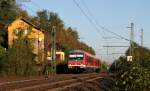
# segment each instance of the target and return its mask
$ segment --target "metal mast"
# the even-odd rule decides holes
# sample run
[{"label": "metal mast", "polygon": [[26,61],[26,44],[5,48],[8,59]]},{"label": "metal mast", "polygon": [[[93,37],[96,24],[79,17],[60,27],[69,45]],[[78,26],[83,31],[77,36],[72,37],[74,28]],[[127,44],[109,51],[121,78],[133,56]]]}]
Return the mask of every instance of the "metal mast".
[{"label": "metal mast", "polygon": [[131,26],[127,28],[130,28],[130,56],[133,56],[134,54],[134,23],[131,23]]},{"label": "metal mast", "polygon": [[51,64],[52,73],[55,74],[56,74],[56,27],[54,26],[52,27],[51,36],[51,55],[52,59]]},{"label": "metal mast", "polygon": [[143,48],[143,29],[141,29],[141,45]]}]

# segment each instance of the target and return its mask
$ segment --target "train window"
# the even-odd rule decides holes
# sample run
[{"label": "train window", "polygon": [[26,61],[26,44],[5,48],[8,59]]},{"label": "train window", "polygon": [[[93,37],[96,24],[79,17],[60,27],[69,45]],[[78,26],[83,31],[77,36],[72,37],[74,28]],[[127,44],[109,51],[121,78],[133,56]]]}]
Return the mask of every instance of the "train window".
[{"label": "train window", "polygon": [[69,55],[69,60],[83,60],[84,56],[83,57],[83,53],[74,53]]}]

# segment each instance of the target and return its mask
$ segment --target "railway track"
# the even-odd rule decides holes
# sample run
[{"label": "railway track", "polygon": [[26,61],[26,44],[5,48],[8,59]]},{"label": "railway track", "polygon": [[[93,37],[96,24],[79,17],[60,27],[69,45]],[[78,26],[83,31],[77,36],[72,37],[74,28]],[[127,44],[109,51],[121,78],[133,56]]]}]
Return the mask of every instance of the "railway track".
[{"label": "railway track", "polygon": [[0,86],[0,91],[46,91],[46,90],[50,91],[54,91],[54,89],[57,90],[68,86],[80,84],[82,82],[96,79],[101,78],[100,75],[101,74],[91,73],[89,74],[82,74],[74,75],[76,74],[72,75],[74,74],[68,75],[61,75],[61,77],[59,76],[54,76],[56,77],[53,76],[47,79],[37,79],[29,80],[19,81],[11,82],[1,83]]}]

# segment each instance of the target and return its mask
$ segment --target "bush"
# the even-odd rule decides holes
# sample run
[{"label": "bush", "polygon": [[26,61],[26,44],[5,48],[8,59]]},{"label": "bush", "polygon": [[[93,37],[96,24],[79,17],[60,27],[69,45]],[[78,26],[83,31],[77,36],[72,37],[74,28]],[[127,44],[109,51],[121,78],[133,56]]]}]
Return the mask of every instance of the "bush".
[{"label": "bush", "polygon": [[131,62],[127,62],[126,59],[123,59],[117,62],[118,69],[117,67],[116,78],[116,84],[117,88],[116,86],[117,89],[115,90],[120,91],[120,90],[127,91],[148,91],[149,88],[150,90],[150,71],[142,66],[141,65],[139,62],[140,61],[135,60]]},{"label": "bush", "polygon": [[5,50],[6,49],[0,46],[0,73],[1,75],[5,75],[6,69],[7,62],[6,64],[7,60],[6,62],[7,58],[6,60],[7,56],[6,58],[7,54],[7,51]]}]

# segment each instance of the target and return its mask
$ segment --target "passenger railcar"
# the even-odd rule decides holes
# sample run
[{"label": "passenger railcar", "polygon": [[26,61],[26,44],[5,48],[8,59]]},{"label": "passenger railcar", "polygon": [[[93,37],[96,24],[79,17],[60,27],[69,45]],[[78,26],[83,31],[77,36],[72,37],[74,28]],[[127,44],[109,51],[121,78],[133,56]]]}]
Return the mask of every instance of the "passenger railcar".
[{"label": "passenger railcar", "polygon": [[100,71],[101,65],[101,61],[93,55],[87,52],[79,50],[72,50],[74,51],[70,51],[69,56],[68,64],[68,68],[73,70],[74,71],[96,71],[96,72]]}]

